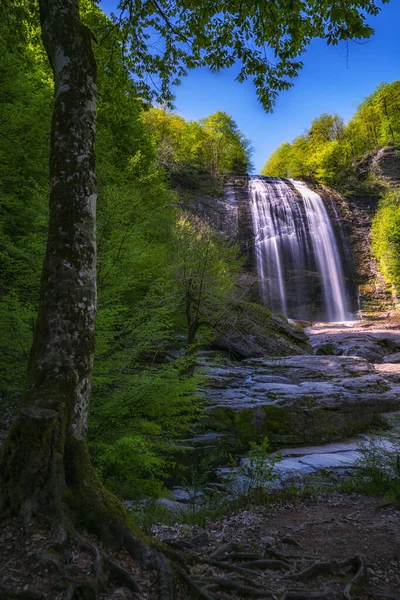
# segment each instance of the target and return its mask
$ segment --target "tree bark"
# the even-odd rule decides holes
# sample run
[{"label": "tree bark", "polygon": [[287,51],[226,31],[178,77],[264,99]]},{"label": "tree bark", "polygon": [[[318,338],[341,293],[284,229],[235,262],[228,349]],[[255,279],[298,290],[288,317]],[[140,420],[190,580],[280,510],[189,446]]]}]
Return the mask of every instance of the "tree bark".
[{"label": "tree bark", "polygon": [[42,37],[53,72],[55,86],[51,138],[50,179],[50,212],[48,238],[41,282],[40,305],[29,363],[22,410],[5,443],[0,465],[1,507],[10,507],[13,512],[22,512],[27,520],[41,510],[58,510],[66,488],[76,483],[72,479],[85,470],[73,463],[77,460],[88,460],[85,443],[94,351],[96,301],[96,258],[95,217],[97,193],[96,187],[94,146],[96,123],[96,66],[91,45],[91,33],[80,21],[78,0],[39,0]]}]

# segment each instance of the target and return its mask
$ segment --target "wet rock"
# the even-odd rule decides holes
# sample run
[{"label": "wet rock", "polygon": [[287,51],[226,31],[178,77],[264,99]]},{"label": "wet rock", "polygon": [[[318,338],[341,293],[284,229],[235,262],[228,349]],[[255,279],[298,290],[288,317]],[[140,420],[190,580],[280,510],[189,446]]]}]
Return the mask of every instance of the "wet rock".
[{"label": "wet rock", "polygon": [[400,352],[396,352],[398,353],[391,354],[384,357],[383,362],[386,363],[400,363]]},{"label": "wet rock", "polygon": [[[230,377],[223,378],[223,365],[210,367],[208,375],[211,383],[210,387],[204,386],[202,393],[209,403],[206,416],[200,427],[204,430],[225,436],[222,440],[225,449],[229,444],[244,448],[250,442],[267,436],[272,443],[277,445],[319,443],[342,439],[376,425],[384,426],[383,414],[398,410],[400,406],[400,383],[388,380],[365,359],[351,356],[312,356],[306,355],[272,359],[250,359],[225,367]],[[216,369],[219,378],[226,382],[224,386],[214,387]],[[218,446],[218,436],[214,440]]]},{"label": "wet rock", "polygon": [[389,360],[389,355],[394,356],[399,353],[398,361],[400,361],[400,332],[383,330],[367,331],[358,330],[353,331],[349,328],[330,328],[314,326],[306,329],[309,336],[309,342],[313,349],[315,355],[354,356],[361,357],[372,363],[393,362],[398,362]]}]

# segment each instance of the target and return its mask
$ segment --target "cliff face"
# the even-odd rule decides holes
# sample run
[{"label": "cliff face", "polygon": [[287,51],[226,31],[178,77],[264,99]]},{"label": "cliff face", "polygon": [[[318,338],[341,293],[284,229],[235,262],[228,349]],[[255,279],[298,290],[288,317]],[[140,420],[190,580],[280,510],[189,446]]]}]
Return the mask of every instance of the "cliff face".
[{"label": "cliff face", "polygon": [[[351,191],[345,197],[323,186],[312,186],[323,199],[335,230],[335,234],[344,269],[344,273],[352,312],[356,312],[358,306],[357,289],[359,285],[361,307],[363,311],[382,311],[391,309],[394,305],[392,294],[384,282],[372,255],[370,233],[372,220],[377,210],[379,199],[383,192],[389,188],[398,188],[400,184],[400,150],[389,146],[382,149],[360,162],[355,168],[355,183]],[[217,230],[239,246],[241,253],[245,258],[245,275],[240,278],[244,298],[253,301],[260,301],[254,246],[253,224],[249,201],[248,176],[232,176],[226,181],[224,196],[200,196],[185,203],[185,209],[193,212],[208,222]],[[311,268],[307,273],[307,283],[304,290],[299,290],[300,280],[296,277],[296,273],[291,274],[286,283],[291,297],[299,295],[304,297],[303,318],[313,319],[318,311],[318,286],[317,275]],[[368,177],[374,174],[374,183],[370,185]]]},{"label": "cliff face", "polygon": [[400,150],[392,146],[386,146],[359,162],[355,167],[354,173],[356,178],[356,183],[351,191],[345,198],[336,193],[324,187],[324,196],[332,199],[337,208],[340,222],[351,247],[354,258],[354,276],[359,285],[361,308],[366,311],[382,311],[392,309],[396,303],[391,291],[383,280],[371,251],[371,224],[378,207],[379,199],[387,189],[398,189],[400,185]]},{"label": "cliff face", "polygon": [[[241,296],[248,300],[266,304],[276,313],[282,312],[296,319],[306,320],[327,318],[330,299],[326,299],[325,280],[325,271],[322,283],[320,257],[328,256],[331,248],[317,259],[313,251],[314,245],[311,235],[309,217],[305,216],[306,204],[302,199],[301,194],[290,181],[283,182],[275,178],[255,178],[250,182],[247,176],[231,177],[226,183],[224,197],[197,197],[184,206],[208,222],[216,229],[238,245],[246,264],[245,275],[240,278],[239,284],[243,290]],[[340,228],[337,237],[340,254],[344,256],[348,246]],[[268,245],[266,251],[261,236],[268,232],[268,238],[278,240],[275,254],[272,246]],[[353,296],[351,304],[352,311],[357,311],[355,288],[347,285],[349,295]],[[260,284],[258,273],[260,269],[260,245],[262,253],[267,252],[263,257],[264,265],[261,270],[264,284]],[[256,246],[254,237],[253,218],[257,223],[258,236]],[[352,263],[350,259],[341,261],[346,266],[345,271],[350,273],[348,266]],[[276,267],[274,261],[279,252],[281,267]],[[264,285],[268,281],[270,286],[267,292]],[[262,220],[258,223],[256,213]],[[270,198],[264,207],[265,198]],[[282,282],[278,283],[278,276],[282,278]],[[298,235],[292,237],[296,230]],[[271,207],[270,214],[267,207]]]},{"label": "cliff face", "polygon": [[370,164],[371,171],[381,180],[388,184],[391,187],[400,187],[400,148],[393,146],[387,146],[380,149],[377,153],[372,156]]}]

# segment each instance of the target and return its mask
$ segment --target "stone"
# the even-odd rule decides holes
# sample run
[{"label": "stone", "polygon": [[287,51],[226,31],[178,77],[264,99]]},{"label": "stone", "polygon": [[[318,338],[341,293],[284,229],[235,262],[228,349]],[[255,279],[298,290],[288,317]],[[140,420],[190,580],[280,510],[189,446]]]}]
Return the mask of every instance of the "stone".
[{"label": "stone", "polygon": [[293,475],[293,472],[305,474],[315,473],[315,469],[312,465],[305,462],[297,458],[286,458],[274,466],[274,471],[281,479],[286,476]]},{"label": "stone", "polygon": [[204,492],[200,491],[196,491],[191,488],[184,489],[180,488],[175,488],[171,491],[173,495],[178,502],[188,503],[193,502],[198,498],[204,495]]},{"label": "stone", "polygon": [[187,491],[183,489],[178,488],[172,490],[172,493],[176,500],[180,502],[188,502],[191,500],[191,496]]},{"label": "stone", "polygon": [[[267,436],[271,443],[276,445],[320,443],[343,439],[376,425],[385,426],[385,419],[379,416],[398,410],[400,406],[400,382],[387,379],[370,363],[363,358],[348,356],[316,356],[305,355],[270,359],[250,359],[227,365],[214,365],[209,368],[208,375],[211,386],[204,384],[201,394],[206,398],[208,405],[205,417],[196,430],[199,436],[204,431],[226,436],[220,439],[225,449],[231,450],[233,446],[245,448],[250,442]],[[223,376],[224,368],[230,376],[222,379],[226,382],[224,387],[213,387],[214,373],[217,369],[219,379]],[[219,440],[215,436],[214,441],[217,447]]]},{"label": "stone", "polygon": [[345,452],[357,450],[360,446],[361,437],[344,441],[321,445],[311,446],[306,446],[295,448],[284,449],[279,451],[279,454],[284,457],[289,455],[299,457],[313,454]]},{"label": "stone", "polygon": [[377,176],[379,178],[383,179],[396,186],[400,184],[400,149],[393,146],[387,146],[378,150],[371,160],[371,169]]},{"label": "stone", "polygon": [[159,498],[157,501],[158,504],[162,506],[167,510],[175,514],[187,510],[187,505],[184,504],[180,502],[172,500],[168,498]]},{"label": "stone", "polygon": [[383,358],[383,362],[386,363],[400,363],[400,352],[396,352],[398,353],[390,354],[388,355]]},{"label": "stone", "polygon": [[352,451],[350,452],[344,452],[328,453],[314,454],[307,456],[301,458],[301,462],[314,468],[315,469],[321,469],[340,468],[344,466],[349,466],[354,465],[361,456],[360,452]]},{"label": "stone", "polygon": [[306,329],[309,336],[309,342],[313,349],[316,355],[355,356],[363,358],[369,362],[375,363],[388,362],[397,362],[388,360],[385,357],[389,355],[395,356],[394,352],[400,350],[400,332],[394,331],[372,331],[368,332],[364,331],[358,331],[352,332],[350,336],[348,329],[342,328],[336,328],[328,331],[324,328],[316,326]]},{"label": "stone", "polygon": [[235,303],[227,312],[226,318],[218,327],[219,333],[212,342],[213,347],[239,358],[245,358],[271,356],[285,356],[311,353],[311,349],[308,343],[308,338],[301,327],[290,324],[286,318],[271,314],[269,310],[251,302],[240,301]]}]

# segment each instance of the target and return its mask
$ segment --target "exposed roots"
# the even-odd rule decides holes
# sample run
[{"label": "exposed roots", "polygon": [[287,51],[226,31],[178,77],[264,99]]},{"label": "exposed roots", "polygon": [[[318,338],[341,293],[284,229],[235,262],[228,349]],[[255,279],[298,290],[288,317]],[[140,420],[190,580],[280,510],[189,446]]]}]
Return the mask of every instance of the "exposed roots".
[{"label": "exposed roots", "polygon": [[364,561],[359,557],[354,557],[354,559],[350,559],[350,561],[346,561],[349,565],[351,560],[351,565],[356,572],[354,576],[351,580],[346,586],[343,592],[343,595],[346,600],[352,600],[351,592],[354,585],[359,583],[365,578],[366,574],[366,567]]},{"label": "exposed roots", "polygon": [[38,590],[32,589],[13,590],[6,587],[0,587],[0,600],[47,600],[47,595]]},{"label": "exposed roots", "polygon": [[260,588],[252,586],[246,586],[239,583],[233,579],[226,577],[219,577],[211,576],[213,577],[204,578],[204,582],[209,582],[213,585],[208,585],[208,589],[214,592],[223,591],[233,591],[242,595],[243,596],[253,598],[273,598],[272,593],[264,591]]}]

